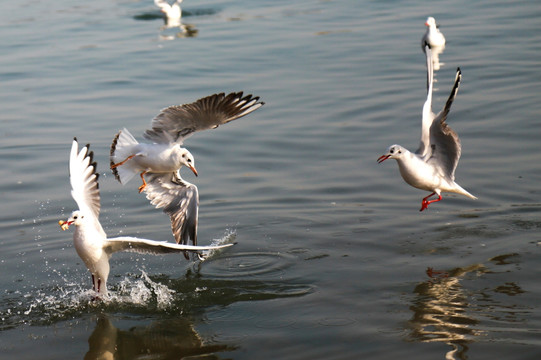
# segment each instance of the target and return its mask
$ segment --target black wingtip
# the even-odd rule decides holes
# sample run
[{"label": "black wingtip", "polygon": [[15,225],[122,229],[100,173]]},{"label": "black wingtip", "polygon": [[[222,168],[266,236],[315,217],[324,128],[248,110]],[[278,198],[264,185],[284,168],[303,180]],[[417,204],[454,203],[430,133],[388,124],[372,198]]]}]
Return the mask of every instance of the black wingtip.
[{"label": "black wingtip", "polygon": [[77,137],[74,137],[73,140],[77,142],[78,142]]}]

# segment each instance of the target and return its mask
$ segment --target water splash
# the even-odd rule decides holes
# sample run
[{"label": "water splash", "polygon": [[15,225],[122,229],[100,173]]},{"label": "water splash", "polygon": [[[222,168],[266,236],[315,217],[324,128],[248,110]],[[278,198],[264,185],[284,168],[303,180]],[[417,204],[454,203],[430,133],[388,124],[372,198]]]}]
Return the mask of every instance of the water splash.
[{"label": "water splash", "polygon": [[110,295],[108,301],[119,304],[129,304],[139,306],[147,306],[150,304],[155,304],[156,308],[160,310],[168,309],[174,302],[174,298],[176,291],[167,287],[167,286],[151,280],[147,273],[141,269],[141,279],[134,281],[126,276],[123,281],[120,282],[118,290]]}]

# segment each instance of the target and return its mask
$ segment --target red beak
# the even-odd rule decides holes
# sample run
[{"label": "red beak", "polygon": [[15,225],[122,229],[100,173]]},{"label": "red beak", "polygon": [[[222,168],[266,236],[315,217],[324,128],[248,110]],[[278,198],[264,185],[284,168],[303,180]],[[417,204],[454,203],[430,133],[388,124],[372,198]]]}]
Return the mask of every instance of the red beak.
[{"label": "red beak", "polygon": [[195,175],[196,176],[198,176],[198,173],[196,169],[192,165],[188,165],[189,167]]},{"label": "red beak", "polygon": [[381,156],[377,159],[377,162],[380,163],[388,159],[391,155],[383,155]]}]

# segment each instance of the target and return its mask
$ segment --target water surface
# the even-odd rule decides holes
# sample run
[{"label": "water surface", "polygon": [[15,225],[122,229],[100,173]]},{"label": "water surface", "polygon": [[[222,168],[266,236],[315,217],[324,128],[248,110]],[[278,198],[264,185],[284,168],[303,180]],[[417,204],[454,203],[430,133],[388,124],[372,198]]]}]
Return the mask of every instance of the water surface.
[{"label": "water surface", "polygon": [[[189,37],[179,29],[167,29],[151,0],[78,2],[60,1],[7,2],[0,6],[0,119],[0,160],[4,175],[0,184],[1,213],[0,220],[1,352],[5,358],[34,359],[94,358],[113,350],[118,358],[136,358],[142,354],[165,359],[198,356],[211,359],[353,359],[357,358],[474,359],[537,359],[541,354],[541,332],[539,247],[541,222],[539,135],[541,76],[537,68],[541,53],[539,23],[541,8],[535,3],[445,1],[427,2],[230,0],[185,1],[183,22],[193,30]],[[93,147],[98,163],[102,201],[101,221],[110,236],[121,234],[172,241],[168,217],[151,207],[132,182],[122,187],[107,169],[110,141],[123,126],[139,138],[157,111],[169,105],[191,102],[215,92],[243,91],[260,96],[267,104],[247,117],[189,138],[185,143],[195,157],[200,177],[182,173],[200,188],[199,238],[202,245],[234,236],[238,244],[198,265],[179,258],[116,254],[111,261],[111,301],[91,302],[90,276],[72,247],[71,232],[62,232],[56,223],[76,208],[69,189],[67,162],[73,136]],[[459,65],[464,79],[447,121],[460,135],[463,149],[456,180],[480,200],[450,195],[420,214],[418,210],[424,193],[403,183],[394,162],[375,163],[390,144],[398,143],[412,150],[418,146],[421,110],[425,95],[425,61],[420,45],[426,17],[434,15],[448,41],[437,76],[434,110],[442,108]]]}]

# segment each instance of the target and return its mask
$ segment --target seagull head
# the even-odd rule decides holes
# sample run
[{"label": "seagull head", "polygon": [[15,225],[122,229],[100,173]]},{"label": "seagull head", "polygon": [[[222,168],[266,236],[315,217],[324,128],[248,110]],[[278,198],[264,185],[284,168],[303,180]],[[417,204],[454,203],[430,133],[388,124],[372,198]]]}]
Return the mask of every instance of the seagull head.
[{"label": "seagull head", "polygon": [[190,168],[195,175],[198,176],[198,173],[195,167],[195,161],[193,156],[188,150],[184,148],[180,148],[181,164],[189,168]]},{"label": "seagull head", "polygon": [[404,151],[403,147],[399,145],[394,144],[396,145],[392,145],[388,148],[387,153],[381,156],[377,159],[377,162],[380,163],[388,159],[397,159],[401,157],[405,151]]},{"label": "seagull head", "polygon": [[430,27],[432,26],[436,26],[436,22],[434,17],[428,17],[425,23],[425,25]]},{"label": "seagull head", "polygon": [[62,230],[66,230],[70,227],[69,226],[73,224],[77,226],[82,224],[83,223],[84,215],[80,210],[77,210],[72,212],[71,216],[65,221],[61,220],[58,222]]}]

